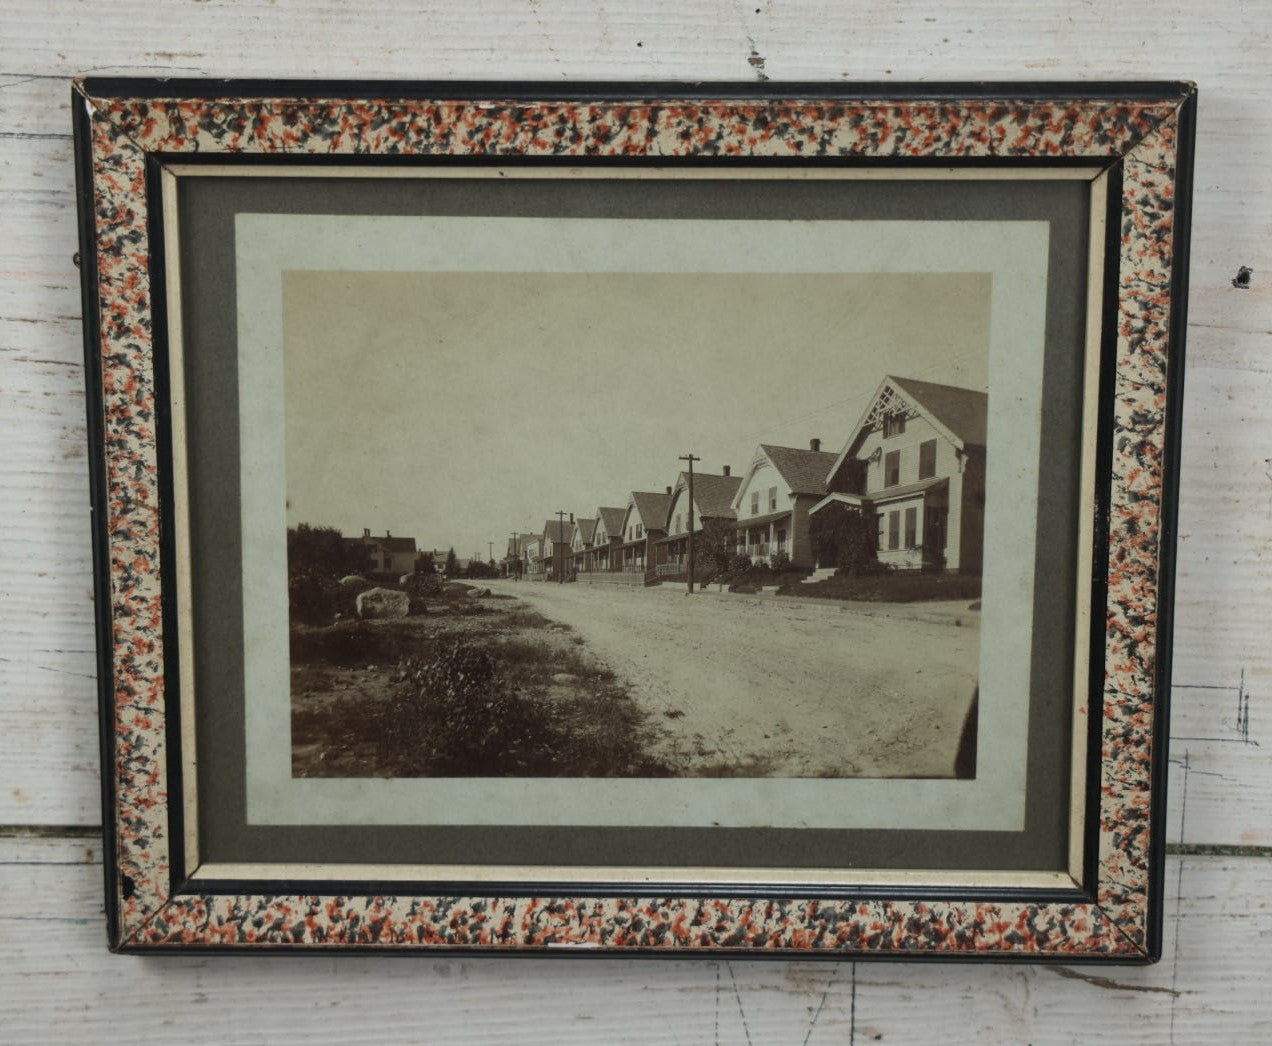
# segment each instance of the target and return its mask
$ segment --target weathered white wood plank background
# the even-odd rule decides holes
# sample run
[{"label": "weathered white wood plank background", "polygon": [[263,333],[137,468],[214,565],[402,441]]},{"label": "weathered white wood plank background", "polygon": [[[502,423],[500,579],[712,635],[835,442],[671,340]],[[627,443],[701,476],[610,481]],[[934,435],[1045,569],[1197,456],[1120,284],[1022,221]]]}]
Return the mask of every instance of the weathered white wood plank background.
[{"label": "weathered white wood plank background", "polygon": [[[1264,1042],[1272,1040],[1272,907],[1272,642],[1272,6],[1258,0],[1162,0],[1152,5],[1113,0],[874,0],[870,3],[703,0],[472,0],[464,2],[293,0],[0,0],[0,675],[0,1041],[107,1041],[524,1042],[830,1043],[863,1042]],[[78,73],[385,78],[847,80],[1188,78],[1200,83],[1200,101],[1178,591],[1166,958],[1156,969],[978,968],[902,965],[631,961],[397,961],[389,959],[146,959],[109,957],[103,948],[98,800],[83,405],[68,81]],[[1250,290],[1230,285],[1240,264],[1255,270]]]}]

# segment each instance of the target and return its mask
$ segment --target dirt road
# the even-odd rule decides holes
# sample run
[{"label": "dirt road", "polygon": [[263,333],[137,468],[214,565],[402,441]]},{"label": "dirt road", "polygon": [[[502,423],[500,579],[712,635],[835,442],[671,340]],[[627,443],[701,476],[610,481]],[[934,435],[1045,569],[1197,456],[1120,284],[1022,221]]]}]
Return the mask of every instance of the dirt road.
[{"label": "dirt road", "polygon": [[695,777],[746,770],[750,776],[804,777],[817,776],[904,777],[951,776],[962,724],[977,683],[980,613],[958,606],[805,603],[704,593],[687,596],[682,588],[624,589],[596,586],[503,581],[490,583],[493,589],[515,595],[547,617],[574,627],[590,648],[631,686],[633,697],[667,728],[663,754]]}]

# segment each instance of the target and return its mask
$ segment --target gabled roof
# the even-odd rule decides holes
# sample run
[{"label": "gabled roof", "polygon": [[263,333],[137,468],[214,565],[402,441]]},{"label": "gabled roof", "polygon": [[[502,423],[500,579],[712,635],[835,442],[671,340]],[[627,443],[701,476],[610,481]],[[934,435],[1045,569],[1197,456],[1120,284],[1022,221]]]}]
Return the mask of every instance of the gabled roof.
[{"label": "gabled roof", "polygon": [[842,451],[826,474],[827,485],[831,482],[849,456],[854,453],[865,437],[877,425],[876,410],[882,397],[899,395],[925,417],[960,450],[969,445],[984,446],[986,442],[988,394],[976,390],[886,375],[874,392]]},{"label": "gabled roof", "polygon": [[576,520],[577,533],[585,544],[593,541],[597,523],[597,519],[582,518]]},{"label": "gabled roof", "polygon": [[670,505],[671,495],[667,493],[635,492],[630,493],[628,505],[618,532],[624,534],[630,514],[635,511],[645,531],[665,529],[668,510]]},{"label": "gabled roof", "polygon": [[537,535],[525,532],[521,532],[510,536],[508,540],[508,554],[514,556],[518,556],[524,551],[527,542],[535,538]]},{"label": "gabled roof", "polygon": [[920,381],[913,379],[889,376],[891,381],[912,398],[963,443],[984,446],[986,442],[988,393],[959,387]]},{"label": "gabled roof", "polygon": [[541,535],[545,540],[549,540],[555,543],[570,544],[574,523],[560,520],[561,519],[550,519],[545,522]]},{"label": "gabled roof", "polygon": [[599,520],[604,526],[606,534],[611,537],[621,536],[626,509],[622,507],[599,507],[597,511]]},{"label": "gabled roof", "polygon": [[792,493],[821,494],[825,492],[828,473],[836,458],[835,453],[761,444],[760,448],[789,486]]},{"label": "gabled roof", "polygon": [[[714,518],[735,518],[736,514],[732,504],[735,496],[742,483],[742,476],[737,476],[694,472],[694,499],[699,517],[707,519]],[[688,472],[681,472],[673,492],[673,502],[677,494],[683,489],[687,492],[688,480]],[[669,515],[672,506],[669,502]]]}]

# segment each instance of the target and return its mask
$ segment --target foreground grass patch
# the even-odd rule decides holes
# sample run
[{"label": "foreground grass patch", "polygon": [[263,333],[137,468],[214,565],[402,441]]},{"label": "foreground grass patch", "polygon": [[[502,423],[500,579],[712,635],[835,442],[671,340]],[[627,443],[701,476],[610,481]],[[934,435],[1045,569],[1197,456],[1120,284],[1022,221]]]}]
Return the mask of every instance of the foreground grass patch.
[{"label": "foreground grass patch", "polygon": [[473,616],[461,602],[448,613],[398,621],[342,622],[322,629],[296,629],[292,636],[292,689],[293,773],[299,776],[352,777],[491,776],[668,776],[674,770],[652,754],[658,732],[608,667],[592,658],[578,638],[535,612],[513,606]]}]

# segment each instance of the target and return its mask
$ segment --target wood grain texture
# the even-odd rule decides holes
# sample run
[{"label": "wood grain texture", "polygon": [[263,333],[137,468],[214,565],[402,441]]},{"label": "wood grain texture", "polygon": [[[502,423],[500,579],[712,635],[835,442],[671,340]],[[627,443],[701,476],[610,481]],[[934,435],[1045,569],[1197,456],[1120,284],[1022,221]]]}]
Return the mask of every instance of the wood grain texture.
[{"label": "wood grain texture", "polygon": [[[108,6],[62,0],[7,0],[0,12],[0,433],[0,766],[0,824],[86,826],[99,824],[83,398],[68,79],[78,73],[517,80],[1189,78],[1200,88],[1178,571],[1170,836],[1173,843],[1272,847],[1272,589],[1272,109],[1272,9],[1256,0],[1218,4],[1169,0],[1152,8],[1121,3],[1044,0],[1022,10],[999,0],[884,0],[868,3],[490,0],[469,3],[121,0]],[[994,1041],[1257,1042],[1272,1039],[1272,1007],[1259,979],[1271,960],[1268,907],[1272,860],[1172,858],[1165,962],[1098,978],[1084,969],[647,962],[394,961],[386,958],[125,960],[104,953],[97,844],[74,838],[0,840],[0,1037],[17,1041],[367,1041],[861,1042]],[[1255,270],[1250,290],[1230,285],[1240,264]],[[1240,696],[1247,696],[1248,727],[1238,721]]]},{"label": "wood grain texture", "polygon": [[1169,861],[1166,959],[1149,968],[1031,967],[668,960],[396,959],[390,956],[138,958],[105,953],[96,845],[83,840],[9,839],[0,847],[0,1024],[8,1041],[168,1043],[178,1041],[273,1043],[299,1037],[313,1043],[443,1042],[836,1044],[881,1042],[901,1044],[1002,1042],[1067,1043],[1093,1040],[1133,1044],[1264,1041],[1272,1031],[1272,1001],[1261,984],[1272,950],[1272,908],[1248,908],[1248,899],[1272,890],[1272,869],[1266,861],[1189,858]]}]

